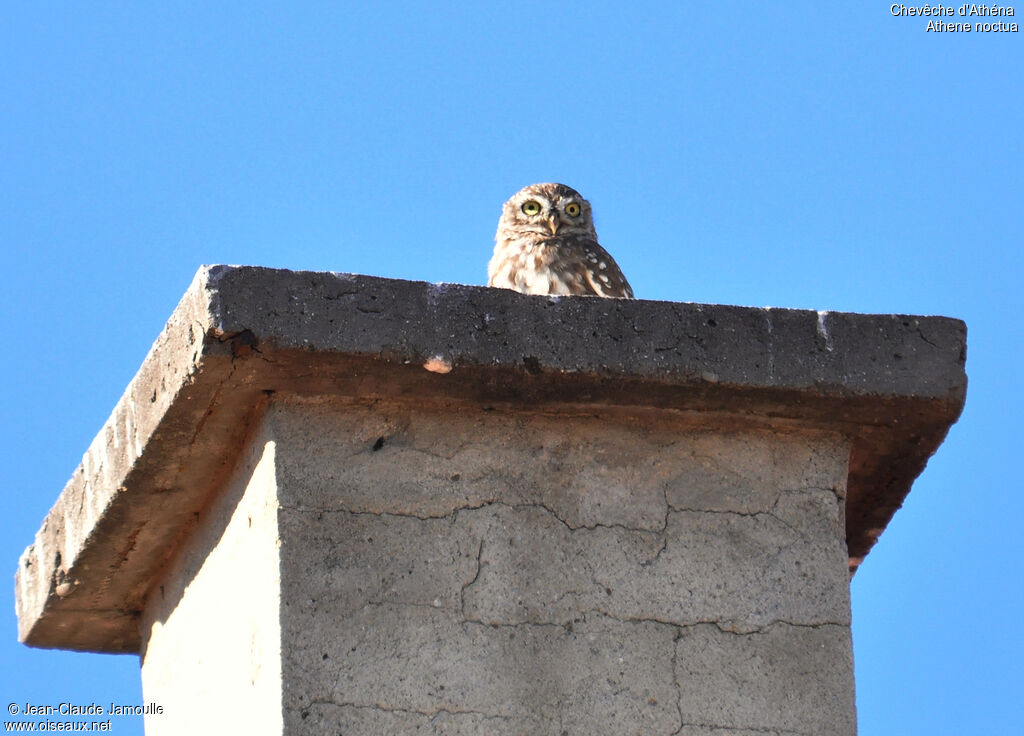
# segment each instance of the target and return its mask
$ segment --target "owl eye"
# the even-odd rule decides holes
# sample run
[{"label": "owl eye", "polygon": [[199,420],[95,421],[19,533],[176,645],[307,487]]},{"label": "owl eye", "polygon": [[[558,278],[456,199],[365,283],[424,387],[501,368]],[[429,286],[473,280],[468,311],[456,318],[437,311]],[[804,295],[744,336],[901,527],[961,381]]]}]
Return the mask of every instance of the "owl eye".
[{"label": "owl eye", "polygon": [[575,217],[579,215],[581,211],[581,208],[579,204],[574,202],[571,202],[565,206],[565,210],[566,214],[572,217]]},{"label": "owl eye", "polygon": [[524,203],[521,208],[524,214],[531,216],[539,214],[541,210],[540,204],[535,201],[531,200]]}]

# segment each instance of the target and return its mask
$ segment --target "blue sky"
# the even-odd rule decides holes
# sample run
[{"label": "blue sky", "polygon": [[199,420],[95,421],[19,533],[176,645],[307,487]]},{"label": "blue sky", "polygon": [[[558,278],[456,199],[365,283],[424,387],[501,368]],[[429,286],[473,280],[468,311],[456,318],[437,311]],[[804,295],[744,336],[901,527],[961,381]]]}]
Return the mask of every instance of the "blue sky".
[{"label": "blue sky", "polygon": [[[969,324],[967,408],[852,583],[859,722],[862,734],[1017,734],[1022,720],[1022,491],[1019,472],[1024,97],[1021,93],[1024,52],[1020,33],[929,33],[926,18],[893,17],[889,3],[304,3],[5,3],[0,26],[0,256],[7,277],[0,302],[8,336],[1,365],[4,522],[0,553],[10,572],[201,263],[227,263],[342,271],[435,282],[483,283],[501,202],[526,183],[562,180],[591,200],[601,241],[620,263],[640,298],[869,312],[949,315]],[[0,586],[0,696],[11,702],[142,702],[137,658],[32,650],[16,643],[12,585]],[[139,719],[114,720],[114,734],[142,733]]]}]

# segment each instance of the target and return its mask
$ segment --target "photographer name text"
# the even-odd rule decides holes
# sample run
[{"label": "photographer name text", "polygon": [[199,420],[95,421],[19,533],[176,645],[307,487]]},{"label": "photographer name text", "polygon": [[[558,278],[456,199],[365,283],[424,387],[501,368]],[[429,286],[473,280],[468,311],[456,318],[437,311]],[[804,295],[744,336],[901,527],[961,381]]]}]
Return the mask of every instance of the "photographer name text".
[{"label": "photographer name text", "polygon": [[142,705],[131,705],[111,703],[106,707],[96,703],[78,704],[62,702],[56,705],[50,704],[43,705],[27,703],[21,706],[12,702],[7,709],[11,715],[34,716],[70,715],[87,716],[125,716],[158,715],[163,714],[163,707],[155,702]]}]

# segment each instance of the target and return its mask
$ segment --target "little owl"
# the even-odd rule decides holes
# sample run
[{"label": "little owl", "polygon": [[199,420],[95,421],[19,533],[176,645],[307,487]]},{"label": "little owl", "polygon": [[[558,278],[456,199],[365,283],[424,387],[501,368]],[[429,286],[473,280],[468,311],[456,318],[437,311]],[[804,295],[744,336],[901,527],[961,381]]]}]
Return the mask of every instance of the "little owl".
[{"label": "little owl", "polygon": [[505,202],[496,235],[496,244],[488,268],[489,286],[512,289],[526,294],[549,295],[590,295],[633,298],[633,291],[613,258],[598,244],[590,204],[577,192],[566,185],[554,183],[541,183],[525,187]]}]

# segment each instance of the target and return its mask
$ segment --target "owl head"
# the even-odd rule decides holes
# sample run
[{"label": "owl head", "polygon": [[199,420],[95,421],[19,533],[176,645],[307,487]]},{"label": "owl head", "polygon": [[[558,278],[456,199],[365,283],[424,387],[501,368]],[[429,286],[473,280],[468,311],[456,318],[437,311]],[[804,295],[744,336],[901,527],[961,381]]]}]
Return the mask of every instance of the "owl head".
[{"label": "owl head", "polygon": [[556,183],[538,183],[523,188],[503,204],[503,212],[498,225],[498,237],[528,233],[540,239],[572,235],[586,235],[596,239],[590,204],[577,191],[565,185]]}]

